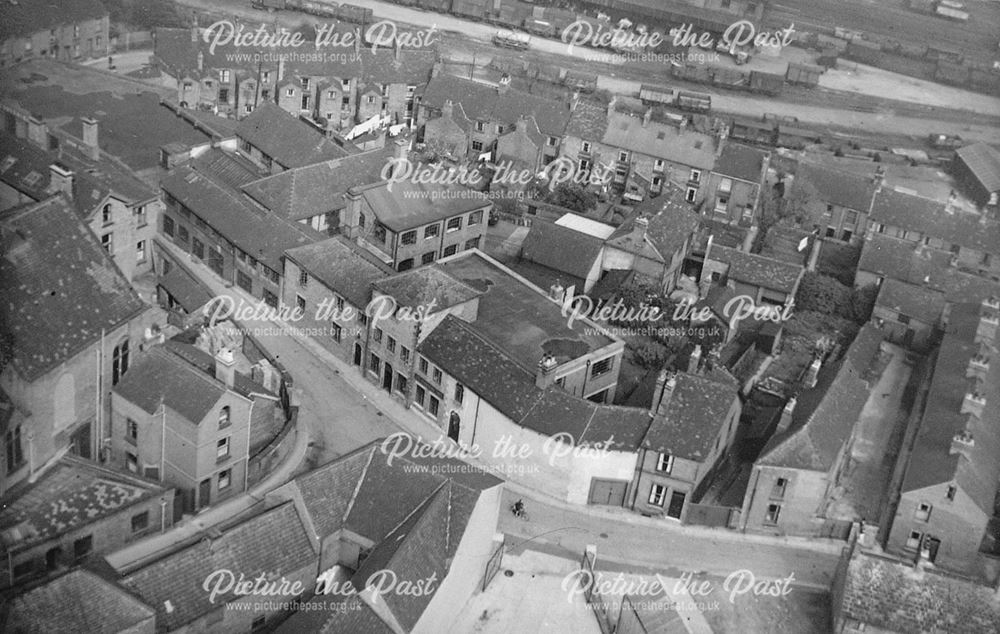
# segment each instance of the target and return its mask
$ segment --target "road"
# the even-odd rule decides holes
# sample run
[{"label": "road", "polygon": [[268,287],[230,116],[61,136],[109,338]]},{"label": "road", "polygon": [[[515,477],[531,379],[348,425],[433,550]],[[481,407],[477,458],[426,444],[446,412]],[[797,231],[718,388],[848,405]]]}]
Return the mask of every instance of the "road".
[{"label": "road", "polygon": [[[497,29],[491,25],[463,20],[450,15],[427,12],[376,0],[358,0],[357,4],[372,8],[376,16],[427,29],[433,26],[442,33],[440,47],[443,55],[459,61],[473,59],[481,66],[494,56],[502,55],[599,74],[599,87],[616,93],[637,94],[640,83],[671,84],[712,94],[715,111],[758,117],[768,113],[795,117],[804,122],[825,126],[848,137],[860,133],[906,138],[921,142],[930,133],[956,134],[968,139],[1000,144],[1000,99],[920,81],[909,77],[862,67],[855,70],[831,71],[823,81],[858,94],[853,102],[849,93],[789,89],[789,98],[773,99],[748,96],[744,93],[719,90],[698,84],[685,85],[669,77],[663,64],[657,62],[617,65],[593,61],[593,50],[577,47],[571,50],[563,42],[533,37],[530,51],[517,54],[487,44]],[[283,11],[270,14],[251,9],[245,0],[177,0],[181,4],[216,14],[224,12],[252,23],[273,22],[289,28],[324,21],[308,15]],[[916,105],[884,100],[891,97],[900,97],[915,101]],[[972,110],[976,115],[944,110],[944,106]]]}]

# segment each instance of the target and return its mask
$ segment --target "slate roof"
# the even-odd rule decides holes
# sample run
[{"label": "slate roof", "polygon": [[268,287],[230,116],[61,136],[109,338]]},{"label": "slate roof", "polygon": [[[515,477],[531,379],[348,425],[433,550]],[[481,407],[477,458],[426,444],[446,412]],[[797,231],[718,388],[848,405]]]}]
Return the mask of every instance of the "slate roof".
[{"label": "slate roof", "polygon": [[225,151],[217,147],[213,147],[193,159],[191,163],[196,170],[207,174],[211,174],[213,178],[233,188],[238,188],[258,180],[267,175],[260,171],[258,167],[251,163],[240,155]]},{"label": "slate roof", "polygon": [[104,467],[94,462],[66,454],[34,482],[20,485],[5,493],[5,501],[0,514],[0,552],[19,551],[65,534],[119,512],[147,499],[164,493],[165,489],[152,482]]},{"label": "slate roof", "polygon": [[[977,303],[964,303],[952,307],[939,351],[926,401],[926,406],[901,487],[903,494],[937,484],[954,482],[968,495],[987,517],[991,516],[1000,473],[1000,419],[997,415],[1000,404],[1000,361],[993,352],[986,381],[966,377],[969,359],[983,352],[981,345],[974,341],[982,307]],[[971,391],[977,392],[986,398],[986,406],[978,422],[970,422],[970,415],[959,413],[965,394]],[[975,444],[966,457],[951,451],[952,438],[971,427]]]},{"label": "slate roof", "polygon": [[599,141],[603,137],[608,121],[606,105],[589,99],[580,99],[577,103],[576,108],[572,110],[566,129],[566,136],[570,136],[593,142]]},{"label": "slate roof", "polygon": [[767,153],[752,147],[730,142],[725,144],[715,163],[713,172],[729,177],[753,183],[761,183],[763,176],[763,169],[768,160]]},{"label": "slate roof", "polygon": [[285,255],[299,265],[317,280],[341,295],[353,306],[362,309],[368,305],[371,297],[371,284],[393,274],[393,270],[366,251],[342,236],[335,236],[327,240],[291,249]]},{"label": "slate roof", "polygon": [[125,590],[85,569],[76,569],[51,580],[16,597],[9,604],[2,629],[13,634],[44,634],[55,632],[70,634],[85,634],[153,630],[154,610]]},{"label": "slate roof", "polygon": [[684,372],[675,374],[676,385],[670,398],[661,403],[642,442],[643,447],[652,451],[674,455],[696,461],[706,460],[734,402],[738,397],[738,385],[735,379],[724,370],[714,369],[701,375]]},{"label": "slate roof", "polygon": [[63,25],[70,25],[103,18],[109,14],[99,0],[60,0],[59,3],[39,0],[21,0],[17,3],[7,2],[0,4],[0,41],[17,36],[26,36],[42,31],[48,31]]},{"label": "slate roof", "polygon": [[954,244],[988,253],[1000,253],[1000,223],[981,214],[960,211],[948,212],[946,203],[885,188],[876,195],[870,214],[871,221],[916,232]]},{"label": "slate roof", "polygon": [[[163,348],[214,380],[216,363],[215,358],[210,354],[192,344],[173,339],[168,339],[163,343]],[[246,375],[236,371],[234,378],[233,390],[243,396],[248,398],[260,396],[277,400],[278,396]]]},{"label": "slate roof", "polygon": [[241,199],[240,194],[217,182],[187,164],[174,170],[161,181],[161,187],[228,240],[245,252],[264,263],[271,269],[280,273],[283,268],[281,259],[284,251],[313,241],[315,232],[253,207],[251,203]]},{"label": "slate roof", "polygon": [[170,271],[157,279],[157,285],[163,287],[181,306],[184,310],[190,313],[204,306],[212,299],[213,295],[193,276],[179,266],[173,266]]},{"label": "slate roof", "polygon": [[487,208],[491,203],[485,194],[459,185],[419,184],[408,180],[392,183],[391,187],[385,183],[361,189],[363,207],[369,214],[373,214],[379,222],[390,230],[397,233],[413,229],[475,210]]},{"label": "slate roof", "polygon": [[534,118],[541,133],[553,137],[562,138],[570,117],[570,109],[565,103],[509,89],[501,90],[494,86],[476,81],[449,75],[442,74],[429,80],[420,104],[440,110],[446,99],[461,104],[465,115],[472,121],[498,121],[512,126],[523,115],[529,115]]},{"label": "slate roof", "polygon": [[[636,205],[634,211],[607,240],[608,245],[661,262],[669,263],[677,252],[683,248],[685,243],[698,227],[699,219],[682,197],[673,192],[667,192],[658,197],[650,197]],[[647,224],[644,228],[637,220],[645,217]]]},{"label": "slate roof", "polygon": [[615,111],[608,117],[608,124],[600,141],[606,145],[705,170],[711,170],[716,163],[716,141],[712,136],[689,130],[681,130],[673,125],[650,120],[645,126],[642,118]]},{"label": "slate roof", "polygon": [[265,101],[255,108],[253,112],[239,123],[236,129],[236,136],[256,147],[286,168],[294,168],[346,156],[351,153],[329,140],[324,134],[316,130],[271,102]]},{"label": "slate roof", "polygon": [[[217,570],[229,570],[253,580],[261,574],[288,577],[306,567],[314,567],[316,555],[293,504],[289,502],[263,512],[225,530],[217,537],[207,537],[194,544],[147,565],[123,578],[120,582],[157,611],[157,629],[174,630],[237,598],[231,591],[217,596],[215,605],[210,602],[210,594],[201,587],[208,576]],[[172,608],[169,612],[165,606],[168,600]]]},{"label": "slate roof", "polygon": [[28,141],[3,132],[0,136],[0,181],[36,200],[44,199],[49,183],[49,166],[52,161],[47,153]]},{"label": "slate roof", "polygon": [[966,165],[987,192],[1000,191],[1000,153],[984,143],[978,143],[956,150],[956,157]]},{"label": "slate roof", "polygon": [[0,312],[13,336],[11,365],[24,379],[33,381],[61,363],[68,360],[99,339],[101,335],[138,316],[146,307],[94,236],[63,198],[56,197],[34,205],[0,214]]},{"label": "slate roof", "polygon": [[848,564],[841,608],[843,617],[861,622],[886,632],[946,632],[956,634],[991,634],[1000,631],[1000,606],[996,601],[994,589],[971,581],[934,570],[917,571],[910,565],[857,550]]},{"label": "slate roof", "polygon": [[521,256],[526,259],[559,271],[565,272],[572,276],[586,280],[601,256],[603,244],[600,239],[577,230],[546,221],[536,220],[522,243]]},{"label": "slate roof", "polygon": [[874,165],[870,174],[861,174],[836,168],[832,165],[801,161],[796,168],[794,189],[800,181],[807,183],[815,189],[821,201],[856,211],[867,213],[871,205],[876,188],[873,178],[874,174]]},{"label": "slate roof", "polygon": [[137,361],[113,389],[117,395],[151,414],[157,411],[161,403],[195,424],[199,424],[216,405],[227,390],[223,384],[195,369],[178,357],[161,348],[154,348]]},{"label": "slate roof", "polygon": [[712,260],[723,262],[729,264],[728,277],[736,281],[788,293],[793,293],[804,270],[803,266],[755,254],[751,254],[729,247],[713,244],[706,258]]},{"label": "slate roof", "polygon": [[481,295],[480,291],[457,279],[435,266],[414,269],[375,281],[372,286],[382,294],[391,296],[398,306],[415,308],[433,305],[434,312],[472,300]]},{"label": "slate roof", "polygon": [[788,430],[771,437],[761,454],[757,464],[827,472],[835,465],[839,453],[852,435],[856,423],[870,394],[870,371],[878,356],[883,334],[873,324],[866,324],[841,358],[822,369],[816,386],[799,394]]},{"label": "slate roof", "polygon": [[876,306],[896,311],[918,321],[934,326],[939,323],[946,304],[944,293],[937,290],[900,281],[891,278],[885,280],[880,288],[876,302]]},{"label": "slate roof", "polygon": [[299,220],[342,209],[346,206],[346,192],[352,187],[370,184],[382,180],[382,171],[395,153],[391,145],[386,147],[284,171],[274,175],[242,184],[242,190],[250,197],[273,212],[290,220]]}]

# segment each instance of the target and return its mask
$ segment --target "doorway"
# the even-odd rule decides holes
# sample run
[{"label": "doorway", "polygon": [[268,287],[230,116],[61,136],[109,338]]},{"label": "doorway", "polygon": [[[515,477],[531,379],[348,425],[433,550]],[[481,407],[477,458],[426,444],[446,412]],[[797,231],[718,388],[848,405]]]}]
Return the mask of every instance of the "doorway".
[{"label": "doorway", "polygon": [[452,411],[449,418],[448,437],[455,442],[459,442],[460,426],[460,417],[458,413],[454,411]]}]

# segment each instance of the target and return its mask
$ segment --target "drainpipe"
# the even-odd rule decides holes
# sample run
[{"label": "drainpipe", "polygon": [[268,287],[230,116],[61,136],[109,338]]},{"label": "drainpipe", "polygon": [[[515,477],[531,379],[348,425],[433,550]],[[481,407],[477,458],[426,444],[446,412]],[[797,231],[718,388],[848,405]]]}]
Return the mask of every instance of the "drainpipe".
[{"label": "drainpipe", "polygon": [[97,430],[98,450],[102,454],[97,458],[103,463],[104,426],[103,397],[103,378],[102,374],[105,343],[105,331],[102,327],[100,343],[98,354],[97,395],[97,405],[98,409],[97,416]]},{"label": "drainpipe", "polygon": [[244,484],[243,491],[244,493],[248,490],[249,472],[249,465],[251,441],[252,414],[256,400],[251,397],[251,401],[248,419],[247,435],[245,464],[244,471]]},{"label": "drainpipe", "polygon": [[165,478],[165,430],[166,426],[165,419],[165,406],[161,401],[161,457],[159,477],[160,482],[163,483]]},{"label": "drainpipe", "polygon": [[473,427],[473,431],[471,441],[471,445],[474,449],[478,421],[479,409],[482,398],[477,394],[476,397],[477,398],[476,409],[474,416]]},{"label": "drainpipe", "polygon": [[166,508],[167,504],[166,500],[161,498],[160,500],[161,514],[161,533],[166,532]]},{"label": "drainpipe", "polygon": [[746,500],[744,506],[741,511],[740,524],[740,530],[745,533],[748,520],[749,511],[752,509],[756,491],[756,487],[759,480],[760,472],[760,468],[754,468],[752,479],[748,488],[749,496]]}]

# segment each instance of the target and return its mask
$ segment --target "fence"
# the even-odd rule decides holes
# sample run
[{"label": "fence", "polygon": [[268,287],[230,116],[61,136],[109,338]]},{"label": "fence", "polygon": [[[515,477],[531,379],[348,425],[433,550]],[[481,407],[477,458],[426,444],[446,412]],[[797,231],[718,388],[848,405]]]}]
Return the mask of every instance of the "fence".
[{"label": "fence", "polygon": [[247,469],[248,473],[247,477],[248,487],[252,487],[263,479],[276,465],[280,464],[288,454],[294,444],[295,436],[292,432],[296,430],[298,414],[298,406],[294,405],[289,408],[290,415],[286,417],[282,430],[264,447],[249,458]]},{"label": "fence", "polygon": [[623,595],[619,607],[617,618],[613,617],[609,611],[609,606],[613,605],[613,599],[607,601],[595,589],[598,578],[595,569],[595,561],[596,553],[592,550],[585,550],[580,566],[587,573],[581,577],[584,584],[584,595],[593,612],[603,634],[648,634],[648,630],[644,625],[640,616],[638,610],[628,594]]},{"label": "fence", "polygon": [[279,372],[281,379],[279,389],[279,395],[283,409],[287,418],[291,416],[291,403],[290,392],[293,385],[293,381],[292,377],[278,360],[266,351],[267,350],[249,334],[244,334],[242,348],[242,352],[252,364],[257,362],[261,359],[265,359]]},{"label": "fence", "polygon": [[505,546],[505,540],[501,540],[487,562],[481,586],[482,591],[485,591],[489,584],[498,572],[502,564],[502,559]]},{"label": "fence", "polygon": [[711,527],[732,528],[738,528],[741,513],[740,508],[690,503],[684,521],[684,525],[695,525]]}]

